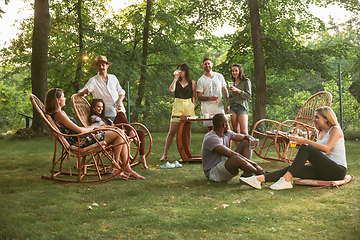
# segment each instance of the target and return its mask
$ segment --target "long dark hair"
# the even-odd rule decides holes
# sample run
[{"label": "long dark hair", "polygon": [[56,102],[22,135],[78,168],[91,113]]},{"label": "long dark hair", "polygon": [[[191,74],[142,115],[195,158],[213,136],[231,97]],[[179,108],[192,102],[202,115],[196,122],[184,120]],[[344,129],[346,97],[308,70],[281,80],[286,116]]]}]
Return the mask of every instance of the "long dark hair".
[{"label": "long dark hair", "polygon": [[[239,76],[240,80],[245,80],[246,78],[244,74],[243,69],[241,65],[237,63],[236,63],[232,65],[231,68],[233,67],[237,67],[239,70]],[[235,81],[235,79],[232,75],[231,73],[231,76],[233,80],[234,83]]]},{"label": "long dark hair", "polygon": [[188,65],[185,63],[178,65],[177,69],[180,67],[182,71],[185,71],[185,79],[189,82],[187,83],[191,84],[190,73]]},{"label": "long dark hair", "polygon": [[59,111],[60,107],[58,101],[59,100],[63,92],[63,90],[59,88],[52,88],[46,93],[45,102],[45,113],[51,115],[55,114],[54,113]]},{"label": "long dark hair", "polygon": [[103,110],[100,115],[100,116],[104,122],[108,124],[108,121],[106,120],[105,113],[105,104],[103,100],[104,99],[98,99],[94,98],[91,103],[90,110],[90,112],[88,120],[89,124],[93,124],[94,123],[91,118],[92,115],[97,115],[93,109],[95,108],[98,102],[101,102],[103,105]]}]

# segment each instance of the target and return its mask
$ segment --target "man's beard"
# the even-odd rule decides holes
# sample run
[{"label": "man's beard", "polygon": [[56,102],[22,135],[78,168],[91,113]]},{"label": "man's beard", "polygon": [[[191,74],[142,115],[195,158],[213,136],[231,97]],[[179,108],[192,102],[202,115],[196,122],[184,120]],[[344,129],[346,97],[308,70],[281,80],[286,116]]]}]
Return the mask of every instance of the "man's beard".
[{"label": "man's beard", "polygon": [[226,127],[223,132],[225,135],[228,131],[228,129]]}]

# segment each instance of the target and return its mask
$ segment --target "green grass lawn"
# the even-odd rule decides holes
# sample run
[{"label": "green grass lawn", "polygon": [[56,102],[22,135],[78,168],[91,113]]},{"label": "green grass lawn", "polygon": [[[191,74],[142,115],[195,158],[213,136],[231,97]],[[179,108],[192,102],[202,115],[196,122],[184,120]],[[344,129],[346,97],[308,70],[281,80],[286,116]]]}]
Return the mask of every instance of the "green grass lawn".
[{"label": "green grass lawn", "polygon": [[[133,168],[147,178],[143,180],[123,180],[119,178],[102,183],[64,183],[41,179],[41,174],[49,174],[54,144],[49,138],[26,140],[11,138],[0,139],[0,207],[0,239],[146,239],[150,238],[161,239],[340,239],[359,239],[360,233],[359,193],[360,163],[360,144],[356,141],[347,141],[346,144],[349,169],[348,173],[355,177],[354,181],[338,188],[327,189],[296,186],[292,189],[280,191],[273,191],[268,188],[272,183],[263,183],[263,189],[256,190],[239,183],[238,177],[226,183],[210,183],[204,176],[201,163],[184,163],[182,168],[172,169],[159,169],[158,165],[162,164],[157,160],[162,156],[166,133],[154,133],[153,137],[154,143],[153,150],[148,159],[149,170],[145,170],[140,166]],[[203,134],[193,134],[191,148],[194,155],[199,155]],[[275,163],[254,158],[263,168],[269,171],[284,167],[285,163]],[[169,161],[179,160],[175,140],[169,154]],[[230,205],[225,208],[220,208],[224,204]],[[92,210],[87,209],[92,205]]]}]

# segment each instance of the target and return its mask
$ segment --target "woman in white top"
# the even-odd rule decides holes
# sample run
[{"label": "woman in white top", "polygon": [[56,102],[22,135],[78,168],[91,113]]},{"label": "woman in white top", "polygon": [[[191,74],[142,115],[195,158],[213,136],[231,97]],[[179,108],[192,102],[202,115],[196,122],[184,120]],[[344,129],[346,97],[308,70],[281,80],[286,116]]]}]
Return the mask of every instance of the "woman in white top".
[{"label": "woman in white top", "polygon": [[[295,177],[310,179],[331,181],[332,180],[343,180],[347,171],[347,165],[345,152],[344,135],[339,125],[335,114],[330,107],[325,106],[316,109],[313,121],[318,131],[317,142],[314,142],[305,138],[295,136],[290,138],[291,141],[295,142],[301,146],[291,166],[289,166],[283,169],[261,175],[245,178],[241,177],[240,180],[245,183],[257,189],[261,189],[261,183],[278,181],[269,187],[274,190],[279,190],[288,188],[292,188],[291,179]],[[311,164],[305,165],[305,164],[308,159]]]}]

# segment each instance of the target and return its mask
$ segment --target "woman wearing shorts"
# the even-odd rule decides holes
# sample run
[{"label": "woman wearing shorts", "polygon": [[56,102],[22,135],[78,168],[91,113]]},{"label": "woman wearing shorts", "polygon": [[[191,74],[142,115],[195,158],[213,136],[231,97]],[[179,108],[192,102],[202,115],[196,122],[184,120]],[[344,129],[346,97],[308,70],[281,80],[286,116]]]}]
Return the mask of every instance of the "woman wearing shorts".
[{"label": "woman wearing shorts", "polygon": [[236,63],[231,66],[231,71],[232,79],[234,84],[228,89],[230,90],[229,97],[227,105],[227,112],[230,106],[232,128],[234,132],[243,134],[244,135],[248,135],[248,118],[249,104],[249,100],[251,96],[251,81],[244,75],[242,66]]},{"label": "woman wearing shorts", "polygon": [[[177,69],[179,71],[175,71],[175,76],[173,81],[169,88],[170,92],[175,92],[175,100],[173,105],[172,114],[169,131],[167,137],[163,156],[161,157],[160,161],[166,161],[168,151],[172,143],[174,137],[179,127],[180,123],[181,116],[195,116],[194,108],[196,104],[197,99],[196,90],[196,85],[195,81],[190,79],[190,74],[188,65],[184,63],[178,66]],[[187,133],[188,142],[190,145],[191,134],[191,124]],[[191,99],[191,98],[193,98],[193,103]]]}]

